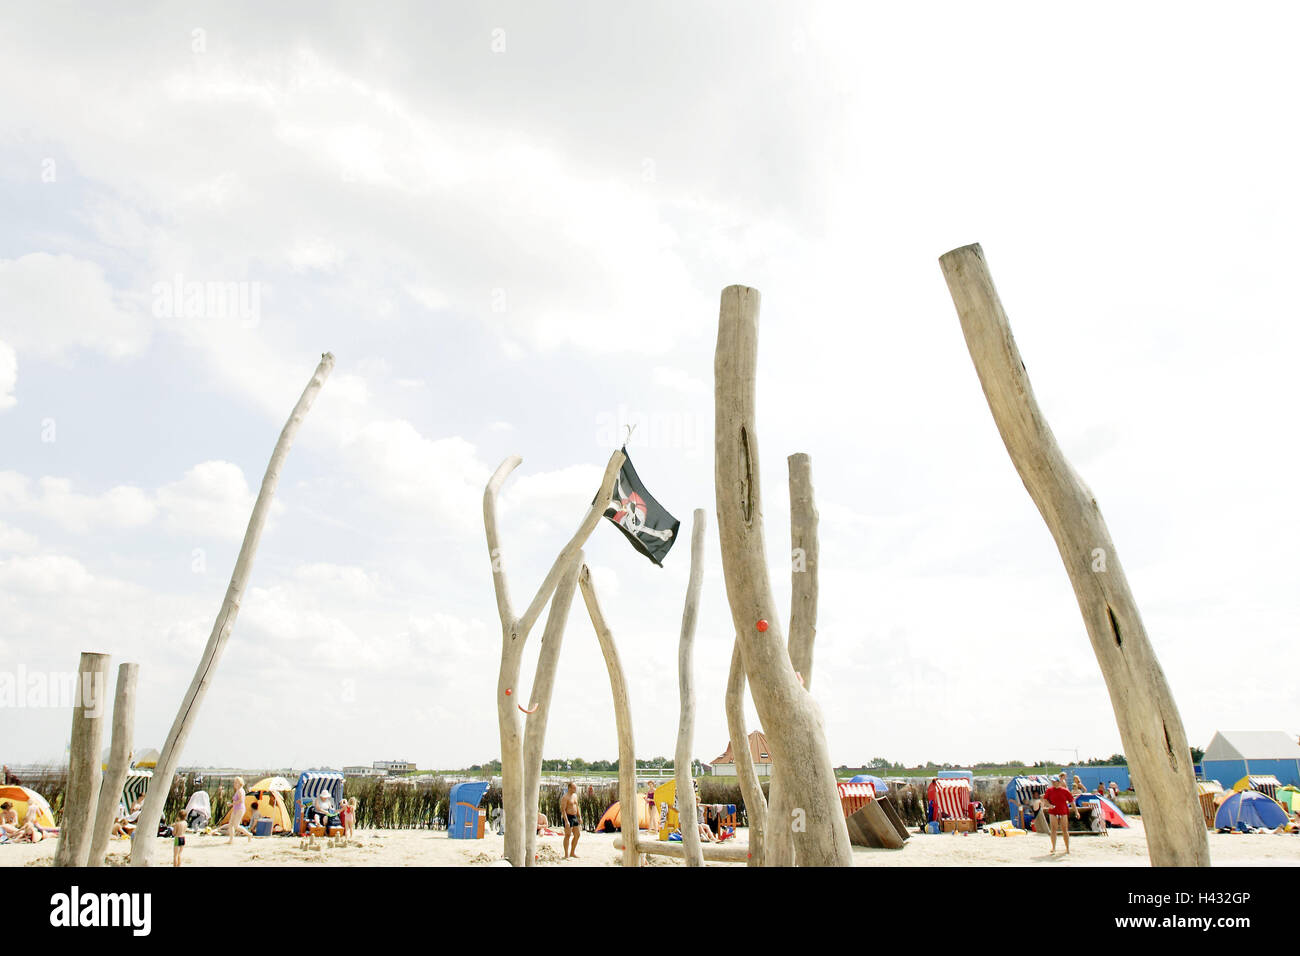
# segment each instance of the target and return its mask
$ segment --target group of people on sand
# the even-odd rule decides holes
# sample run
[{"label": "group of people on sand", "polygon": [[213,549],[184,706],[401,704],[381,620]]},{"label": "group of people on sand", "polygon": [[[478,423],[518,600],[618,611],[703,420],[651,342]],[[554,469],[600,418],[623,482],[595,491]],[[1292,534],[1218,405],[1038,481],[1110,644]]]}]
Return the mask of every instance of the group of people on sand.
[{"label": "group of people on sand", "polygon": [[4,842],[23,843],[37,843],[45,838],[47,830],[38,823],[40,808],[34,803],[28,803],[23,821],[19,822],[17,810],[9,800],[0,804],[0,831],[3,835]]}]

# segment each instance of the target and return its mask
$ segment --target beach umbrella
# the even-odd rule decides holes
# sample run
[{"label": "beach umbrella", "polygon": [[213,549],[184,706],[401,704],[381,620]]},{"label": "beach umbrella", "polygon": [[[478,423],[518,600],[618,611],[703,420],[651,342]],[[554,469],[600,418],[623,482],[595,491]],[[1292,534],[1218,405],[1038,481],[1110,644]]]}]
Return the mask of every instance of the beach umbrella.
[{"label": "beach umbrella", "polygon": [[1293,786],[1287,786],[1278,790],[1276,796],[1277,801],[1290,813],[1295,813],[1300,812],[1300,788]]},{"label": "beach umbrella", "polygon": [[25,822],[28,806],[33,805],[37,807],[38,812],[36,821],[41,827],[52,828],[56,826],[52,811],[46,799],[35,791],[24,786],[10,785],[0,786],[0,803],[7,802],[11,803],[18,815],[19,824]]},{"label": "beach umbrella", "polygon": [[250,792],[257,792],[274,791],[281,792],[295,790],[295,784],[290,782],[285,778],[281,776],[265,777],[247,788]]}]

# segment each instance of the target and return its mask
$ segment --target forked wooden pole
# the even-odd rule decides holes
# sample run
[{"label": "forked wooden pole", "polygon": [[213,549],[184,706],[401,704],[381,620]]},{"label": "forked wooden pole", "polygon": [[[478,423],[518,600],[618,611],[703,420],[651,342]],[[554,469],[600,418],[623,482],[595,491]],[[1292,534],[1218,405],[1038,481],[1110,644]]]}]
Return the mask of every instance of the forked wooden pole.
[{"label": "forked wooden pole", "polygon": [[132,743],[134,739],[135,699],[139,668],[139,663],[124,663],[119,666],[114,703],[109,761],[101,785],[87,866],[103,866],[123,788],[129,772]]},{"label": "forked wooden pole", "polygon": [[[538,814],[541,769],[546,728],[561,646],[584,553],[579,549],[561,575],[553,595],[545,628],[532,690],[526,710],[526,727],[524,737],[524,789],[526,806],[534,820]],[[537,853],[537,827],[526,827],[526,843],[525,866],[535,865]],[[522,699],[517,706],[524,707]]]},{"label": "forked wooden pole", "polygon": [[791,827],[798,862],[802,866],[852,866],[852,854],[819,706],[799,682],[786,647],[767,568],[761,505],[760,469],[755,414],[759,295],[756,290],[733,285],[722,291],[715,365],[715,488],[724,575],[735,628],[758,715],[796,811],[791,820],[768,824]]},{"label": "forked wooden pole", "polygon": [[703,559],[706,518],[704,509],[696,509],[693,514],[690,573],[679,642],[679,679],[680,701],[679,730],[674,760],[677,812],[687,866],[704,866],[704,861],[697,821],[697,813],[692,771],[692,751],[695,716],[695,700],[693,670],[693,650],[703,576]]},{"label": "forked wooden pole", "polygon": [[959,317],[965,339],[992,415],[1015,467],[1056,542],[1079,605],[1112,702],[1123,746],[1137,784],[1150,860],[1156,866],[1209,866],[1207,831],[1200,811],[1187,739],[1173,696],[1147,635],[1095,497],[1064,456],[1037,402],[979,244],[951,250],[939,260]]},{"label": "forked wooden pole", "polygon": [[622,862],[624,867],[637,867],[640,861],[637,846],[639,810],[637,806],[636,765],[630,706],[626,681],[613,636],[600,606],[589,569],[584,564],[579,574],[578,582],[606,664],[611,686],[618,738],[620,819],[622,838]]},{"label": "forked wooden pole", "polygon": [[196,672],[164,744],[133,835],[131,857],[132,866],[149,865],[165,803],[185,745],[234,626],[283,466],[297,432],[334,366],[334,355],[324,352],[312,377],[295,406],[277,441],[261,485],[226,594]]},{"label": "forked wooden pole", "polygon": [[54,866],[84,867],[88,863],[92,840],[93,822],[102,780],[101,755],[103,728],[108,708],[107,680],[110,658],[107,654],[83,652],[80,656],[76,685],[77,697],[73,707],[68,780],[58,842],[53,861]]},{"label": "forked wooden pole", "polygon": [[516,617],[509,593],[497,523],[496,507],[499,491],[510,474],[523,460],[517,455],[504,460],[490,479],[484,493],[483,506],[485,529],[502,632],[502,649],[496,697],[502,764],[502,794],[505,823],[504,856],[514,866],[526,865],[526,834],[536,823],[527,819],[523,777],[523,715],[519,709],[519,680],[523,649],[532,626],[555,590],[562,572],[579,552],[603,515],[611,499],[612,490],[625,457],[621,450],[614,452],[607,464],[599,491],[575,534],[561,551],[523,616]]}]

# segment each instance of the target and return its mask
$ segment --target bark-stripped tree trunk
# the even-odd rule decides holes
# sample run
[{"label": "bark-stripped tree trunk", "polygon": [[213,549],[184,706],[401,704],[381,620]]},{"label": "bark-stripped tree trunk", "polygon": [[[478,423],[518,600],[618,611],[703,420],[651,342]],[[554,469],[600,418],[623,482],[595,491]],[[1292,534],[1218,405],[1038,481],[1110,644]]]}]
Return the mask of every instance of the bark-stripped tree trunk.
[{"label": "bark-stripped tree trunk", "polygon": [[334,355],[324,353],[310,381],[301,395],[279,437],[262,481],[225,597],[194,677],[164,744],[133,835],[131,857],[132,866],[149,865],[165,803],[184,747],[234,626],[284,462],[299,428],[334,366]]},{"label": "bark-stripped tree trunk", "polygon": [[101,758],[103,727],[108,706],[106,683],[110,662],[108,654],[84,652],[80,655],[77,679],[77,698],[73,707],[68,778],[58,844],[54,855],[53,866],[85,867],[88,863],[92,839],[93,821],[102,781]]},{"label": "bark-stripped tree trunk", "polygon": [[523,723],[518,696],[520,671],[523,649],[530,631],[553,592],[564,569],[580,550],[607,508],[618,472],[626,458],[620,449],[614,452],[607,465],[596,497],[574,536],[559,554],[524,615],[516,618],[504,569],[496,516],[496,500],[501,487],[509,475],[523,460],[517,455],[504,460],[489,481],[484,493],[483,507],[486,536],[492,566],[494,587],[502,631],[502,650],[496,696],[501,749],[503,806],[505,822],[504,855],[513,866],[525,866],[527,817],[523,783]]},{"label": "bark-stripped tree trunk", "polygon": [[[583,559],[583,551],[578,551],[560,576],[551,603],[528,706],[524,739],[524,757],[525,769],[524,790],[527,808],[535,821],[538,813],[541,769],[546,728],[560,651],[579,572]],[[536,864],[537,840],[536,825],[526,828],[526,866]]]},{"label": "bark-stripped tree trunk", "polygon": [[735,759],[736,772],[745,803],[749,834],[748,866],[763,866],[765,862],[767,803],[757,776],[749,746],[744,709],[746,678],[740,643],[738,637],[734,644],[725,699],[725,708],[732,751]]},{"label": "bark-stripped tree trunk", "polygon": [[115,695],[109,760],[101,785],[87,865],[94,867],[103,865],[123,788],[128,774],[134,734],[135,700],[139,668],[138,663],[124,663],[119,666]]},{"label": "bark-stripped tree trunk", "polygon": [[579,585],[606,664],[611,686],[618,735],[620,820],[622,837],[622,862],[625,867],[637,867],[640,861],[637,849],[638,819],[635,751],[630,706],[625,678],[613,636],[601,609],[588,568],[584,564],[579,575]]},{"label": "bark-stripped tree trunk", "polygon": [[679,730],[674,760],[679,826],[682,834],[687,866],[704,866],[704,861],[697,822],[697,813],[692,771],[692,751],[695,716],[695,701],[693,671],[693,651],[703,573],[703,556],[706,518],[704,509],[696,509],[693,514],[690,573],[679,642],[679,679],[680,701]]},{"label": "bark-stripped tree trunk", "polygon": [[[811,691],[814,646],[819,589],[818,580],[819,557],[818,520],[812,483],[810,457],[804,453],[796,453],[788,457],[790,503],[792,600],[788,647],[790,659],[806,690]],[[788,827],[773,828],[765,848],[765,866],[796,865],[792,835]],[[787,789],[783,786],[782,767],[773,764],[769,790],[775,820],[789,820],[794,808]]]},{"label": "bark-stripped tree trunk", "polygon": [[770,826],[791,826],[798,864],[852,866],[852,856],[819,706],[799,682],[785,643],[767,569],[761,506],[760,473],[755,418],[755,399],[759,293],[755,290],[735,285],[723,290],[715,362],[715,486],[725,582],[735,627],[755,704],[776,764],[780,765],[796,815],[791,821],[769,821]]},{"label": "bark-stripped tree trunk", "polygon": [[1058,546],[1110,695],[1125,753],[1141,787],[1139,794],[1151,863],[1160,866],[1209,866],[1207,833],[1200,810],[1186,735],[1173,696],[1149,640],[1095,497],[1065,458],[1039,408],[979,244],[952,250],[939,260],[990,410],[1014,465]]}]

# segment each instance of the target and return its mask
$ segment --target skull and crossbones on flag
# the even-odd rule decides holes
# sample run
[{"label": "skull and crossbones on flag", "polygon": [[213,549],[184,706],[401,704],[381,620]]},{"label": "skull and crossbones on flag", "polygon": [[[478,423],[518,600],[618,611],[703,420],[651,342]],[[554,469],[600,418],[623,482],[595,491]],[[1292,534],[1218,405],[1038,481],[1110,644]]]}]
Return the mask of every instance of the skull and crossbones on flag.
[{"label": "skull and crossbones on flag", "polygon": [[624,448],[625,459],[615,483],[612,497],[603,515],[618,527],[638,551],[662,568],[662,560],[675,542],[680,522],[664,509],[646,489],[636,472]]}]

